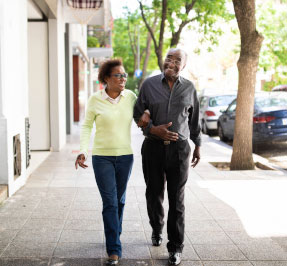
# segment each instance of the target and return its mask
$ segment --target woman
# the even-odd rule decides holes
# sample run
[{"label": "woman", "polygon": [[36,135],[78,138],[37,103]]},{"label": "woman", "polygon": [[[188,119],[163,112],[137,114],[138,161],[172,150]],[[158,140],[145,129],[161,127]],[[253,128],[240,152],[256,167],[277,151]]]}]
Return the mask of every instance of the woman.
[{"label": "woman", "polygon": [[[105,90],[99,91],[90,97],[87,108],[85,120],[82,126],[80,145],[80,153],[77,158],[75,164],[77,170],[78,165],[83,168],[87,168],[86,161],[89,141],[94,121],[96,125],[96,130],[92,154],[92,160],[95,177],[103,202],[103,209],[102,213],[103,217],[106,242],[106,249],[109,257],[105,265],[117,265],[122,252],[120,239],[127,184],[131,171],[133,163],[133,155],[131,147],[131,126],[133,114],[133,109],[136,99],[136,95],[132,92],[125,89],[127,76],[121,61],[116,59],[106,61],[102,64],[99,70],[99,81],[107,86]],[[140,125],[146,125],[149,119],[148,115],[144,113],[141,119]]]}]

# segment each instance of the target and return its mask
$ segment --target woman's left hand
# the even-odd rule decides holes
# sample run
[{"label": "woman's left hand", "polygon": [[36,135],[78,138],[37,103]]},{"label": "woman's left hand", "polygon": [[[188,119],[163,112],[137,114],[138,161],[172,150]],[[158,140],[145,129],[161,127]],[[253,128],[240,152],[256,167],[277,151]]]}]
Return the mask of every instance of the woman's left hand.
[{"label": "woman's left hand", "polygon": [[146,112],[144,112],[142,116],[140,118],[137,124],[139,126],[137,127],[144,128],[149,124],[150,119],[150,115]]}]

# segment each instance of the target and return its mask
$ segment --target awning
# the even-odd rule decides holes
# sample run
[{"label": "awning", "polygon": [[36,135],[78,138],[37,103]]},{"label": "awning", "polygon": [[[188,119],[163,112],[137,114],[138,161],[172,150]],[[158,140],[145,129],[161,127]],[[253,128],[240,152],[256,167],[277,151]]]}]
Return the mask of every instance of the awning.
[{"label": "awning", "polygon": [[67,4],[69,7],[76,8],[85,9],[89,8],[94,9],[98,9],[102,6],[103,0],[67,0]]},{"label": "awning", "polygon": [[103,47],[105,48],[88,48],[88,57],[91,58],[96,58],[111,57],[113,54],[113,50],[110,46],[109,48]]},{"label": "awning", "polygon": [[[105,2],[102,0],[63,0],[63,9],[64,19],[66,23],[76,23],[83,24],[100,25],[105,26],[106,15],[107,11],[105,10],[110,8],[109,0],[105,0]],[[92,21],[95,19],[96,21]],[[98,24],[93,23],[95,22]]]}]

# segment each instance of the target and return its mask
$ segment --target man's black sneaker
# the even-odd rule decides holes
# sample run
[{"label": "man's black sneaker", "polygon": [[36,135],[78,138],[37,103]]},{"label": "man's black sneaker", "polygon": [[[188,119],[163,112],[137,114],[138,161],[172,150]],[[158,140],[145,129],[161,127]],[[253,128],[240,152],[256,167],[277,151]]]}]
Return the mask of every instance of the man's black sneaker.
[{"label": "man's black sneaker", "polygon": [[152,235],[151,239],[152,241],[152,245],[155,246],[160,246],[161,244],[163,239],[162,238],[162,234],[156,233],[153,232]]},{"label": "man's black sneaker", "polygon": [[169,252],[169,257],[168,261],[169,265],[179,265],[181,262],[181,253],[179,252]]}]

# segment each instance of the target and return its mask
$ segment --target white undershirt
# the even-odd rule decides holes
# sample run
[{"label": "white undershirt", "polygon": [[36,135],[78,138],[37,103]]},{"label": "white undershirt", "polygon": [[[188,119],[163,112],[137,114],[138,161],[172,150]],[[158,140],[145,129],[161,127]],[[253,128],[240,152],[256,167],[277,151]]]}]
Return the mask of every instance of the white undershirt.
[{"label": "white undershirt", "polygon": [[116,99],[110,97],[106,92],[106,91],[104,88],[102,91],[102,97],[104,100],[108,100],[109,102],[113,104],[117,104],[120,100],[122,96],[125,96],[125,92],[124,90],[122,91],[121,92],[118,97],[114,98]]}]

